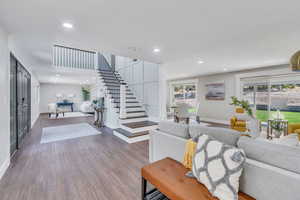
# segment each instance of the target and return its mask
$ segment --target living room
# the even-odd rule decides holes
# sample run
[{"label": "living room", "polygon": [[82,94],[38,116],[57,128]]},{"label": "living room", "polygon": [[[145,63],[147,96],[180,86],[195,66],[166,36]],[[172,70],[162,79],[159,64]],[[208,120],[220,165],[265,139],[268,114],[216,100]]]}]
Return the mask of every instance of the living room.
[{"label": "living room", "polygon": [[110,200],[114,199],[171,200],[299,200],[298,190],[300,183],[300,103],[299,2],[291,1],[280,2],[260,1],[243,2],[231,1],[222,2],[190,1],[109,1],[25,1],[3,0],[0,4],[0,109],[0,200],[70,200]]}]

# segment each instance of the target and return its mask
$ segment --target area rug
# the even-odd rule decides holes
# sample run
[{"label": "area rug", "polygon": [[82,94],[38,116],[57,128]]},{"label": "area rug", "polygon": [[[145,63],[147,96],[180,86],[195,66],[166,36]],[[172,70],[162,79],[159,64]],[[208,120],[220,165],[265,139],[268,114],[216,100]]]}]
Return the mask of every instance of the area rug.
[{"label": "area rug", "polygon": [[56,117],[53,113],[50,118],[51,119],[60,119],[67,118],[82,117],[86,117],[93,116],[93,114],[84,113],[80,112],[66,112],[64,116],[62,114],[58,114],[60,115],[56,118]]},{"label": "area rug", "polygon": [[80,123],[78,124],[66,125],[62,126],[52,127],[43,128],[42,138],[41,139],[41,143],[47,143],[61,141],[66,140],[83,137],[87,136],[98,135],[102,133],[90,125],[86,123]]}]

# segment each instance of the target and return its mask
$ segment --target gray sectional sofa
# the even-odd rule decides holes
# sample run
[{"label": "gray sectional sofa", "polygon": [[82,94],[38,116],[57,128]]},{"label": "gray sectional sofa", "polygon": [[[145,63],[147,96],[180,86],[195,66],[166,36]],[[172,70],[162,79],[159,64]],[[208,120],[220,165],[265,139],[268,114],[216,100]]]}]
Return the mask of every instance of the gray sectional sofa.
[{"label": "gray sectional sofa", "polygon": [[192,125],[178,124],[173,122],[165,121],[159,124],[158,130],[154,130],[150,132],[149,149],[149,158],[151,163],[166,157],[170,157],[181,162],[183,158],[187,139],[195,136],[200,133],[210,135],[221,142],[244,149],[247,159],[242,176],[240,180],[240,190],[259,200],[300,200],[300,148],[275,144],[258,139],[254,139],[240,135],[242,133],[229,129],[208,127],[200,125]]}]

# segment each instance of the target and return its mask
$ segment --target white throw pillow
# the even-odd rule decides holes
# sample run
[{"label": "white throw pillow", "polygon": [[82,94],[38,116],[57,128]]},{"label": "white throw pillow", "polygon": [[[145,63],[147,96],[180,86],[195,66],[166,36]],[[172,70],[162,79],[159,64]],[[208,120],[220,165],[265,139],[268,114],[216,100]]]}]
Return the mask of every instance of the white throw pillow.
[{"label": "white throw pillow", "polygon": [[293,146],[297,146],[299,145],[299,141],[298,134],[294,133],[296,134],[290,134],[286,136],[280,137],[282,138],[274,139],[274,143],[282,145]]},{"label": "white throw pillow", "polygon": [[243,169],[243,165],[246,159],[244,151],[235,147],[228,145],[222,143],[206,135],[199,136],[196,151],[193,162],[193,166],[192,170],[194,175],[200,183],[204,184],[213,196],[217,197],[221,200],[238,200],[239,183],[239,179],[241,175]]}]

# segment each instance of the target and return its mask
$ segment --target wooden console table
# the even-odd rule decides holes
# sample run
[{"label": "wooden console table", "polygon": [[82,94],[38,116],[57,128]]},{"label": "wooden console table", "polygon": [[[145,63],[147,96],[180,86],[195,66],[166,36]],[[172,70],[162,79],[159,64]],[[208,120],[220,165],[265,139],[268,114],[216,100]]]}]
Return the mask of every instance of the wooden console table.
[{"label": "wooden console table", "polygon": [[75,104],[71,102],[59,102],[58,104],[57,102],[57,107],[70,107],[71,108],[71,112],[75,111],[74,110],[73,105]]},{"label": "wooden console table", "polygon": [[[213,197],[209,192],[204,185],[200,184],[196,179],[186,177],[185,174],[189,171],[182,164],[170,158],[165,159],[161,160],[143,167],[141,172],[142,176],[142,195],[141,199],[144,200],[147,195],[147,182],[151,183],[152,185],[169,199],[174,200],[217,200],[217,198]],[[251,197],[245,194],[240,192],[239,195],[239,200],[256,200]]]}]

